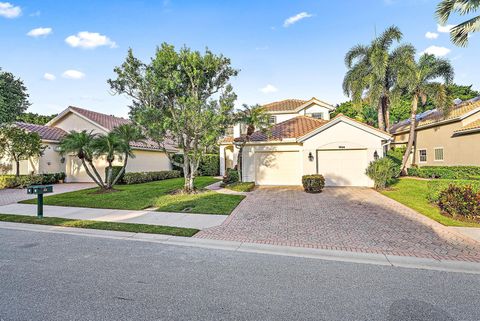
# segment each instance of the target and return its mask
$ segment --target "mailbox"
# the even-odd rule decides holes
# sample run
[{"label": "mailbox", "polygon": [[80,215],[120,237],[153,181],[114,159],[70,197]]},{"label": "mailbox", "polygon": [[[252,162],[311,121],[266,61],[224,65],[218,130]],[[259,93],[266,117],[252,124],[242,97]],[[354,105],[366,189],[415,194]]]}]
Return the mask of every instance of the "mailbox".
[{"label": "mailbox", "polygon": [[43,194],[50,193],[54,192],[53,191],[53,186],[51,185],[34,185],[27,187],[27,194],[30,194],[37,195],[37,217],[39,218],[43,218]]}]

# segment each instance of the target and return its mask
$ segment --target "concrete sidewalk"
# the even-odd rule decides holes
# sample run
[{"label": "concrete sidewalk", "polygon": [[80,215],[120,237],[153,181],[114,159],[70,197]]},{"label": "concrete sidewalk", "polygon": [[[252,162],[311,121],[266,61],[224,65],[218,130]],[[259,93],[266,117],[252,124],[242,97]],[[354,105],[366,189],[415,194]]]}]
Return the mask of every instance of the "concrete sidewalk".
[{"label": "concrete sidewalk", "polygon": [[2,229],[19,230],[46,233],[57,233],[99,238],[115,239],[142,242],[149,242],[169,245],[184,246],[240,252],[298,257],[334,261],[368,264],[397,267],[465,273],[480,274],[480,263],[471,262],[433,259],[380,254],[352,252],[347,251],[329,250],[270,245],[233,241],[226,241],[181,237],[157,234],[152,234],[110,231],[76,228],[4,222],[0,222],[0,234]]},{"label": "concrete sidewalk", "polygon": [[[189,228],[204,229],[214,227],[222,224],[228,216],[224,215],[191,214],[166,212],[146,211],[102,209],[54,206],[44,206],[44,217],[57,217],[75,219],[101,221],[131,223],[169,226]],[[0,214],[9,214],[31,216],[36,216],[36,205],[24,204],[11,204],[0,206]]]}]

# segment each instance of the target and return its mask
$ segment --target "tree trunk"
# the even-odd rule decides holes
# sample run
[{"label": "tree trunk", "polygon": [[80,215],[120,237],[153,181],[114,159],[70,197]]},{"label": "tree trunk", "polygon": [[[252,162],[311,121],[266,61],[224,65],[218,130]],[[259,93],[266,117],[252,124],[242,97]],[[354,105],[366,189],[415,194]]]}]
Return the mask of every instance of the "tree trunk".
[{"label": "tree trunk", "polygon": [[383,109],[385,124],[384,124],[386,132],[387,131],[388,131],[390,127],[390,102],[388,97],[384,97],[383,102]]},{"label": "tree trunk", "polygon": [[89,169],[87,164],[84,159],[81,159],[83,167],[84,167],[87,174],[99,187],[103,188],[103,184],[96,179]]},{"label": "tree trunk", "polygon": [[184,179],[184,187],[183,189],[184,193],[190,194],[194,191],[194,187],[191,170],[190,163],[190,157],[187,152],[186,154],[184,151],[184,161],[183,165]]},{"label": "tree trunk", "polygon": [[15,159],[16,167],[16,176],[19,177],[20,175],[20,161],[16,160]]},{"label": "tree trunk", "polygon": [[377,109],[378,129],[385,130],[384,113],[383,108],[383,104],[382,100],[384,99],[380,99],[379,105]]},{"label": "tree trunk", "polygon": [[106,176],[106,189],[111,189],[112,187],[112,162],[109,161],[108,164]]},{"label": "tree trunk", "polygon": [[415,93],[412,99],[411,113],[410,120],[410,128],[408,141],[406,150],[403,159],[400,173],[404,175],[406,174],[406,165],[408,161],[414,143],[415,137],[416,121],[416,117],[418,106],[418,95],[416,94]]},{"label": "tree trunk", "polygon": [[105,188],[105,184],[104,184],[102,179],[93,163],[92,159],[91,161],[90,159],[88,162],[90,166],[91,166],[94,173],[97,179],[98,183],[101,188]]},{"label": "tree trunk", "polygon": [[243,144],[239,147],[239,151],[237,157],[237,169],[240,183],[241,181],[242,183],[242,170],[243,156],[243,152],[244,144]]},{"label": "tree trunk", "polygon": [[195,189],[194,186],[194,178],[191,173],[185,176],[184,188],[184,192],[188,194],[189,194],[193,193]]},{"label": "tree trunk", "polygon": [[117,175],[112,183],[112,187],[116,185],[121,176],[125,173],[127,164],[128,162],[128,154],[125,154],[124,158],[125,160],[123,166]]}]

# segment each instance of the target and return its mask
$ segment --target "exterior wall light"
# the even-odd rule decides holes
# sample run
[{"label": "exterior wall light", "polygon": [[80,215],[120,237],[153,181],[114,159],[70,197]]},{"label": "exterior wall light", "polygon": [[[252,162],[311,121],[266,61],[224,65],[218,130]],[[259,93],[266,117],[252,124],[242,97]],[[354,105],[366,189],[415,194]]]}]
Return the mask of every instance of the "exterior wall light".
[{"label": "exterior wall light", "polygon": [[378,160],[379,158],[378,152],[375,150],[374,154],[373,157],[374,155],[374,160]]},{"label": "exterior wall light", "polygon": [[308,157],[309,161],[312,161],[310,162],[314,161],[314,157],[312,153],[310,151]]},{"label": "exterior wall light", "polygon": [[65,163],[65,157],[61,157],[60,161],[62,164]]}]

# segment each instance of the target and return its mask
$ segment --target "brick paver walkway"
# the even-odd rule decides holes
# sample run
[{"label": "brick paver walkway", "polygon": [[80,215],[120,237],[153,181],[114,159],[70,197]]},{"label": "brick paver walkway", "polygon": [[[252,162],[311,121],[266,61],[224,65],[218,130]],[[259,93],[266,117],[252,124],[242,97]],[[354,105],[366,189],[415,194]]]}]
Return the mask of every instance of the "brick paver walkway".
[{"label": "brick paver walkway", "polygon": [[480,244],[455,232],[392,200],[370,189],[364,188],[327,188],[320,194],[308,194],[299,189],[287,188],[262,188],[253,192],[239,205],[225,222],[220,226],[201,231],[194,237],[280,245],[387,254],[394,255],[480,262]]},{"label": "brick paver walkway", "polygon": [[[35,198],[37,197],[34,195],[29,195],[26,193],[26,189],[0,189],[0,206],[20,202],[18,201]],[[73,191],[89,188],[96,186],[94,183],[68,183],[64,184],[54,184],[54,193],[50,194],[51,195]]]}]

